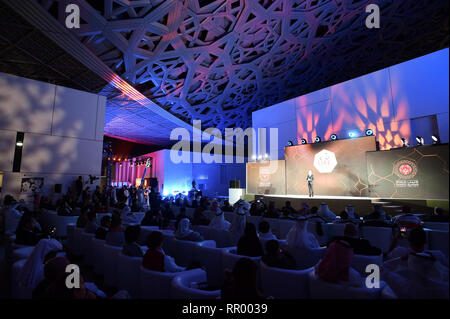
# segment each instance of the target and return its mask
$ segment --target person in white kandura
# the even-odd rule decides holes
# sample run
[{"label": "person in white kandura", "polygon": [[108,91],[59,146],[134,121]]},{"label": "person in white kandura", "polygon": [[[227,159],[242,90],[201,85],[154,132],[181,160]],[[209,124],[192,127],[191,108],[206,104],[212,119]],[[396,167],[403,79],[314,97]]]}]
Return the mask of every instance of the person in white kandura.
[{"label": "person in white kandura", "polygon": [[218,206],[218,201],[214,200],[211,206],[211,211],[213,211],[215,215],[215,216],[211,221],[209,225],[211,228],[219,230],[229,230],[230,226],[230,222],[226,221],[224,217],[224,214]]},{"label": "person in white kandura", "polygon": [[318,213],[318,215],[325,219],[328,222],[332,222],[336,219],[336,215],[329,209],[327,204],[326,203],[322,203],[320,206]]},{"label": "person in white kandura", "polygon": [[307,228],[308,220],[304,217],[300,217],[294,225],[290,230],[287,235],[287,246],[290,248],[301,248],[312,249],[320,247],[319,243],[313,233],[308,232]]},{"label": "person in white kandura", "polygon": [[230,235],[230,239],[233,245],[236,245],[238,241],[244,233],[245,228],[246,224],[246,218],[249,214],[250,209],[251,205],[247,202],[243,200],[240,200],[234,204],[234,216],[229,229]]}]

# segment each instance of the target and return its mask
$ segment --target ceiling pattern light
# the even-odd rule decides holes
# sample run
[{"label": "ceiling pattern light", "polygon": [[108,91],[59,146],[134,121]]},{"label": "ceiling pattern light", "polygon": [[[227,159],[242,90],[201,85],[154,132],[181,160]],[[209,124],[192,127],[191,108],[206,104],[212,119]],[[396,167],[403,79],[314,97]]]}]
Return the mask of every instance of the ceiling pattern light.
[{"label": "ceiling pattern light", "polygon": [[[190,123],[195,119],[201,119],[203,127],[216,127],[222,130],[227,127],[247,127],[251,125],[251,112],[382,68],[448,46],[448,2],[439,0],[418,1],[356,0],[152,0],[145,1],[131,0],[36,0],[64,24],[65,15],[64,7],[71,2],[80,5],[82,21],[81,28],[72,31],[90,50],[115,72],[153,102],[185,122]],[[121,99],[121,92],[106,89],[109,100],[106,117],[113,123],[115,119],[112,110],[135,106],[135,102]],[[381,8],[381,29],[367,29],[365,6],[376,2]],[[125,128],[118,128],[116,136],[127,135]]]}]

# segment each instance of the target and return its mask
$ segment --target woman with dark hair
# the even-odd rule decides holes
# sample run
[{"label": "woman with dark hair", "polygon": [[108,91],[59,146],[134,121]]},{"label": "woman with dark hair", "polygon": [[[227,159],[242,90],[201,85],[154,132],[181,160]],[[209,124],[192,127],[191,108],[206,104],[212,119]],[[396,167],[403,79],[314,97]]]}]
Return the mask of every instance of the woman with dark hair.
[{"label": "woman with dark hair", "polygon": [[245,256],[253,257],[262,256],[263,254],[263,248],[261,243],[258,237],[255,225],[250,223],[247,223],[244,231],[244,235],[239,239],[237,246],[237,254]]},{"label": "woman with dark hair", "polygon": [[257,290],[257,264],[252,260],[248,258],[242,258],[237,261],[232,273],[226,271],[226,278],[224,286],[222,289],[222,299],[262,299],[265,297]]}]

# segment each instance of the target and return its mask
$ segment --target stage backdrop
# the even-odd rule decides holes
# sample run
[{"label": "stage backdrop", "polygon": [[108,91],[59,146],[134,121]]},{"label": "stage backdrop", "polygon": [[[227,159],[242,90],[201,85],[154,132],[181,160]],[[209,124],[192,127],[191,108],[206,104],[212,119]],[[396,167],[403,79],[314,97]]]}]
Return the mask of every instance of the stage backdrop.
[{"label": "stage backdrop", "polygon": [[286,147],[285,150],[287,194],[291,194],[308,195],[308,189],[306,180],[307,172],[311,169],[314,175],[314,189],[315,195],[336,196],[369,196],[368,190],[366,158],[366,151],[376,151],[376,141],[374,136],[370,136],[353,139],[348,139],[301,145]]},{"label": "stage backdrop", "polygon": [[430,146],[425,146],[410,148],[402,148],[379,152],[367,152],[367,168],[370,192],[370,196],[388,198],[407,198],[430,199],[449,199],[449,169],[448,162],[449,150],[448,143],[444,145]]},{"label": "stage backdrop", "polygon": [[275,161],[253,162],[248,162],[246,166],[247,171],[246,192],[249,194],[273,194],[282,195],[286,194],[285,169],[285,160],[273,160]]}]

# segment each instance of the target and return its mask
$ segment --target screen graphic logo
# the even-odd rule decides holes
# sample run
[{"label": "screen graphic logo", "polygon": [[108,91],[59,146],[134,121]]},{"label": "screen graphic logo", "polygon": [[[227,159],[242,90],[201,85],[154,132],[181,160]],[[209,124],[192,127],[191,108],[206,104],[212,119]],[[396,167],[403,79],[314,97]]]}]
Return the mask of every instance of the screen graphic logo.
[{"label": "screen graphic logo", "polygon": [[416,163],[412,160],[411,160],[401,159],[403,160],[396,161],[394,164],[394,173],[401,179],[411,179],[416,176],[417,172],[417,167]]},{"label": "screen graphic logo", "polygon": [[314,158],[314,167],[321,173],[330,173],[333,171],[337,164],[336,155],[332,152],[324,149],[316,154]]}]

